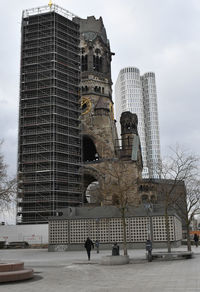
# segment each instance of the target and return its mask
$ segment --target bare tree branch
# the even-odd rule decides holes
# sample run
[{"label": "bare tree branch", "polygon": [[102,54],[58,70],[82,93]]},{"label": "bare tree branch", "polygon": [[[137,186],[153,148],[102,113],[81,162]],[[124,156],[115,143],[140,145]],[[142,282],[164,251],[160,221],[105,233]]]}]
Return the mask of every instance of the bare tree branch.
[{"label": "bare tree branch", "polygon": [[128,206],[135,206],[139,204],[138,191],[138,176],[134,172],[134,166],[135,164],[131,161],[119,161],[109,160],[100,164],[98,170],[101,178],[100,180],[98,192],[99,192],[98,197],[102,199],[101,204],[112,205],[116,206],[120,210],[122,222],[123,230],[124,255],[127,255],[126,232],[126,213],[128,209]]},{"label": "bare tree branch", "polygon": [[[16,193],[16,181],[15,177],[14,179],[9,178],[7,174],[7,166],[4,162],[4,158],[1,152],[0,154],[0,211],[3,212],[3,211],[8,209],[11,203],[14,202]],[[2,145],[3,141],[0,141],[0,148]]]},{"label": "bare tree branch", "polygon": [[[173,207],[185,223],[187,227],[187,234],[188,250],[191,250],[191,246],[189,232],[189,226],[193,217],[199,213],[199,201],[200,197],[199,190],[199,182],[198,178],[199,174],[199,157],[190,153],[178,145],[175,147],[170,147],[171,155],[166,159],[162,162],[160,170],[163,178],[170,181],[169,187],[165,187],[162,189],[162,193],[164,201],[166,222],[168,222],[168,208]],[[170,253],[171,249],[169,235],[167,233],[167,237],[168,245],[168,250]],[[184,192],[182,187],[179,191],[179,186],[185,184]],[[166,225],[166,229],[168,233],[170,227]]]}]

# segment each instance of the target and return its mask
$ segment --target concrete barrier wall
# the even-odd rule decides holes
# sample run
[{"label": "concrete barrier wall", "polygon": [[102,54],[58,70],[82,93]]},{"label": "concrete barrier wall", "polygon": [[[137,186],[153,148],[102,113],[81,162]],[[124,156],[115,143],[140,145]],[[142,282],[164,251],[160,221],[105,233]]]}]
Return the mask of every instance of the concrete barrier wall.
[{"label": "concrete barrier wall", "polygon": [[0,225],[0,241],[12,242],[13,241],[26,241],[30,244],[48,244],[48,224],[35,224],[33,225]]},{"label": "concrete barrier wall", "polygon": [[[84,245],[82,244],[49,244],[48,247],[48,251],[51,252],[55,252],[60,251],[58,252],[65,251],[81,251],[81,250],[85,251]],[[127,248],[130,249],[144,249],[144,254],[146,251],[146,243],[142,242],[138,243],[127,243]],[[113,244],[106,243],[100,243],[99,250],[110,250],[110,254],[112,254],[112,250]],[[153,242],[153,249],[160,248],[167,248],[167,243],[165,242]],[[171,242],[171,247],[177,247],[181,246],[181,241],[179,240],[180,241]],[[123,252],[123,244],[118,243],[118,244],[120,248],[120,253],[122,256]],[[94,252],[96,252],[96,246],[94,249]]]}]

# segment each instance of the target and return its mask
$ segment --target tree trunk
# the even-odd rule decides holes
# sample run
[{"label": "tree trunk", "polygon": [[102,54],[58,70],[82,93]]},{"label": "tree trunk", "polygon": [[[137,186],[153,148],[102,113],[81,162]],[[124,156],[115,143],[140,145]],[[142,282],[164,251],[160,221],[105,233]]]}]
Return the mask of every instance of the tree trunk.
[{"label": "tree trunk", "polygon": [[191,243],[190,234],[189,223],[187,220],[187,250],[190,251],[191,251]]},{"label": "tree trunk", "polygon": [[127,255],[127,242],[126,231],[126,227],[125,212],[125,208],[122,208],[121,211],[121,215],[123,230],[123,243],[124,255]]},{"label": "tree trunk", "polygon": [[169,208],[165,207],[165,223],[166,229],[167,245],[168,253],[171,253],[171,249],[170,236],[169,224],[168,209]]}]

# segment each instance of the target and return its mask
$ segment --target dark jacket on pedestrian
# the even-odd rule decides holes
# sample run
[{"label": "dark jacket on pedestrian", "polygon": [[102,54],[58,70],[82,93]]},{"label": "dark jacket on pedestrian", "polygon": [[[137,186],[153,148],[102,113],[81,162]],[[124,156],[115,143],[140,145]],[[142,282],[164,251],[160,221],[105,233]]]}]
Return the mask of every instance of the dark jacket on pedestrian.
[{"label": "dark jacket on pedestrian", "polygon": [[197,242],[199,241],[199,237],[195,232],[194,237],[194,241]]},{"label": "dark jacket on pedestrian", "polygon": [[94,245],[91,239],[90,240],[89,236],[85,242],[84,246],[86,249],[87,250],[91,250],[91,248],[94,248]]}]

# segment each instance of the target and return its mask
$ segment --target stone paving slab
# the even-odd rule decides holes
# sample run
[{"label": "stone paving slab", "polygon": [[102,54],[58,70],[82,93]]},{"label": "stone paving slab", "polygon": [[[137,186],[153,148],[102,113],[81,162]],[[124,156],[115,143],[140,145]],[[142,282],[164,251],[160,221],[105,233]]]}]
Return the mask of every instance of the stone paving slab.
[{"label": "stone paving slab", "polygon": [[[110,255],[112,251],[102,251],[98,254],[92,250],[91,261],[87,261],[87,256],[85,250],[76,252],[58,252],[50,253],[46,250],[3,250],[0,251],[0,261],[14,260],[23,261],[27,268],[34,268],[35,276],[32,280],[28,280],[24,282],[6,284],[2,284],[0,288],[0,292],[53,292],[57,291],[62,292],[138,292],[178,292],[193,292],[200,291],[200,247],[198,248],[193,248],[194,258],[189,260],[171,261],[164,261],[147,262],[145,258],[146,254],[144,250],[129,250],[128,253],[131,260],[129,264],[120,266],[108,266],[98,265],[102,256]],[[177,250],[186,250],[186,247]]]}]

